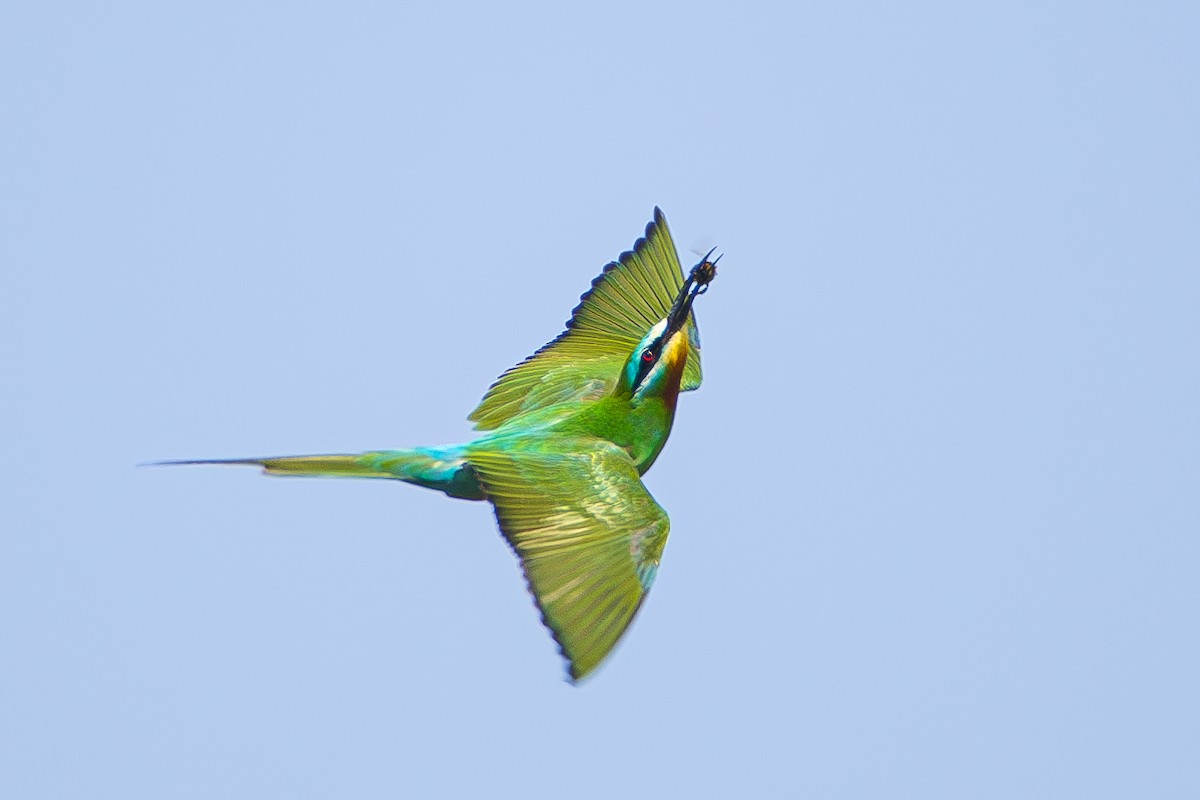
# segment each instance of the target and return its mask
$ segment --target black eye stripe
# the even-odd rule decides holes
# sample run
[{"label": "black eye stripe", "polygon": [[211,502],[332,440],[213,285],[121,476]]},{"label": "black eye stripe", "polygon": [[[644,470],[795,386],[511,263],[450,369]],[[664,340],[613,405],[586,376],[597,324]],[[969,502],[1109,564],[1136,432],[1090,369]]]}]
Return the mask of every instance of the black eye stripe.
[{"label": "black eye stripe", "polygon": [[663,336],[659,335],[648,346],[641,350],[637,357],[637,367],[634,385],[639,386],[655,367],[659,360],[664,343]]}]

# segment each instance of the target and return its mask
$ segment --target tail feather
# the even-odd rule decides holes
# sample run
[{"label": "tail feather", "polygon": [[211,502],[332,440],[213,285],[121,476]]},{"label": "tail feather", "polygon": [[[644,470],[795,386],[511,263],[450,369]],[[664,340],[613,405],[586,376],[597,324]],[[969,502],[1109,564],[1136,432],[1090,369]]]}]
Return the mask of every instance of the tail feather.
[{"label": "tail feather", "polygon": [[312,455],[259,458],[182,460],[155,462],[149,466],[170,465],[241,465],[262,467],[264,474],[279,476],[368,478],[399,480],[445,492],[449,496],[467,499],[484,499],[484,495],[473,470],[455,450],[448,448],[420,448],[412,450],[377,451],[359,454]]},{"label": "tail feather", "polygon": [[264,474],[290,476],[353,477],[396,478],[395,474],[381,470],[377,466],[363,462],[363,455],[323,455],[258,458],[178,460],[155,462],[150,466],[193,465],[235,465],[258,466],[263,469]]}]

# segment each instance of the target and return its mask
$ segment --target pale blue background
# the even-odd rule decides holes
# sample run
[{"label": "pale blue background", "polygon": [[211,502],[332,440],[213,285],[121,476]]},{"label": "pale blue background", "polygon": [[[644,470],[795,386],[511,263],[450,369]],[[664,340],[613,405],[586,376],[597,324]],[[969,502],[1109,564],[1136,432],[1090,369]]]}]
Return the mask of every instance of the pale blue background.
[{"label": "pale blue background", "polygon": [[[25,4],[7,9],[1,31],[3,557],[0,561],[0,795],[9,798],[441,797],[1188,798],[1200,796],[1200,244],[1200,13],[1194,3],[725,5],[636,3],[572,4]],[[640,234],[656,203],[664,207],[683,252],[716,244],[726,253],[717,282],[699,305],[707,383],[682,401],[674,436],[647,483],[672,516],[673,534],[654,594],[618,653],[587,686],[571,688],[487,508],[387,483],[266,480],[245,469],[135,470],[144,460],[356,450],[457,441],[469,435],[464,417],[497,374],[554,335],[592,276]]]}]

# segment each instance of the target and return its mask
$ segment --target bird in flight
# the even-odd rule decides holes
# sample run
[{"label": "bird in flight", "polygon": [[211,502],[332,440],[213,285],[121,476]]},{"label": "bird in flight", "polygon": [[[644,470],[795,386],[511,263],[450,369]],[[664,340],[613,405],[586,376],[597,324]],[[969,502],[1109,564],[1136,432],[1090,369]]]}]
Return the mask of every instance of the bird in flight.
[{"label": "bird in flight", "polygon": [[393,479],[440,491],[454,498],[490,501],[502,533],[519,559],[531,593],[563,656],[572,682],[587,676],[605,659],[628,628],[653,583],[669,531],[669,518],[640,480],[661,452],[672,427],[679,392],[696,389],[701,383],[700,342],[692,306],[716,276],[716,262],[707,255],[684,276],[664,214],[656,207],[653,219],[631,250],[607,265],[585,293],[560,335],[498,378],[469,417],[481,434],[464,444],[347,454],[159,462],[166,464],[228,464],[260,466],[269,475]]}]

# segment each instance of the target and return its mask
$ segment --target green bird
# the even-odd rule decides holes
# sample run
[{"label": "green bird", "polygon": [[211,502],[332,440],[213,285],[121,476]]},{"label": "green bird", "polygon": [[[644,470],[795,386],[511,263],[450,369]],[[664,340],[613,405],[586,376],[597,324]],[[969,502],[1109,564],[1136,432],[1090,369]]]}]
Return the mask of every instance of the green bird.
[{"label": "green bird", "polygon": [[235,464],[260,466],[269,475],[394,479],[441,491],[452,498],[491,501],[501,531],[519,559],[533,597],[566,662],[572,683],[588,675],[608,656],[631,623],[654,581],[669,531],[669,518],[640,480],[661,452],[670,432],[680,391],[693,390],[701,384],[700,342],[692,306],[697,295],[705,293],[717,270],[711,251],[684,277],[664,215],[657,207],[644,235],[594,280],[559,336],[501,375],[469,416],[482,435],[464,444],[347,454],[162,462],[170,464]]}]

